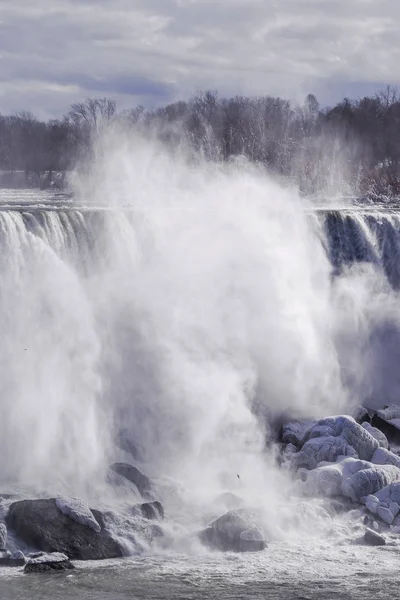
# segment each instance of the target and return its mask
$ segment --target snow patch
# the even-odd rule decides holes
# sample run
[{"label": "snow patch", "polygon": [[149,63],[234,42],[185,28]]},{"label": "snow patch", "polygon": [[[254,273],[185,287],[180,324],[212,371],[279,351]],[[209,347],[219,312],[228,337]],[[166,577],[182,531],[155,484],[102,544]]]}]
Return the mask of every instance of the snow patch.
[{"label": "snow patch", "polygon": [[89,507],[85,502],[77,498],[71,497],[61,497],[61,496],[56,499],[56,506],[61,512],[75,521],[94,530],[94,531],[98,533],[102,530]]}]

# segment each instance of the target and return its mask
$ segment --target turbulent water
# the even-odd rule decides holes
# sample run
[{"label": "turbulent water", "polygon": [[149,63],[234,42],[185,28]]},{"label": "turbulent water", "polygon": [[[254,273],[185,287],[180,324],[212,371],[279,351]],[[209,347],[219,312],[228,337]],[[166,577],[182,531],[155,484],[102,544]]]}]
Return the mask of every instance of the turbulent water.
[{"label": "turbulent water", "polygon": [[396,549],[351,548],[343,546],[339,548],[324,543],[308,548],[273,546],[263,553],[249,556],[233,555],[192,556],[182,555],[140,557],[121,561],[94,564],[80,563],[72,574],[24,576],[10,571],[1,575],[0,583],[1,597],[7,600],[21,600],[28,598],[39,600],[142,600],[146,599],[159,600],[225,599],[318,600],[325,598],[340,600],[388,599],[397,597],[398,591],[397,565],[400,552]]},{"label": "turbulent water", "polygon": [[[350,545],[352,525],[350,521],[327,522],[315,506],[299,508],[293,500],[289,475],[277,469],[273,451],[266,451],[270,423],[282,415],[311,416],[334,415],[358,403],[380,405],[398,401],[400,342],[400,261],[400,214],[395,207],[314,207],[246,165],[192,165],[142,145],[140,154],[131,149],[100,166],[94,181],[76,183],[80,200],[29,193],[4,194],[0,208],[0,406],[0,492],[38,497],[63,492],[77,494],[95,507],[123,512],[128,498],[116,493],[105,480],[106,467],[115,460],[135,459],[154,480],[167,511],[168,548],[140,557],[100,564],[83,564],[71,575],[24,579],[20,572],[0,572],[1,598],[232,598],[366,597],[383,572],[387,582],[370,597],[387,597],[395,584],[392,574],[399,547],[371,550]],[[212,514],[211,500],[224,491],[237,491],[252,504],[265,506],[276,541],[259,556],[210,555],[186,538]],[[124,540],[128,553],[136,554],[139,543],[125,522],[115,522],[115,534]]]}]

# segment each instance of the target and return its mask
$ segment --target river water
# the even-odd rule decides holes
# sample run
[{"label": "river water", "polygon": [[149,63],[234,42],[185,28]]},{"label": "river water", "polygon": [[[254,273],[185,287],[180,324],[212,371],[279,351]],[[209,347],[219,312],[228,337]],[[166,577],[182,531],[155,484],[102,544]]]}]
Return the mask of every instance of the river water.
[{"label": "river water", "polygon": [[25,575],[19,570],[3,569],[0,574],[0,597],[5,600],[85,600],[172,599],[179,600],[239,598],[245,600],[262,598],[282,600],[361,599],[398,598],[398,566],[400,558],[400,550],[396,547],[372,548],[349,545],[333,546],[325,542],[311,546],[303,545],[272,544],[262,553],[245,555],[231,554],[207,554],[199,556],[191,556],[175,554],[157,555],[94,563],[77,563],[75,571],[53,575]]}]

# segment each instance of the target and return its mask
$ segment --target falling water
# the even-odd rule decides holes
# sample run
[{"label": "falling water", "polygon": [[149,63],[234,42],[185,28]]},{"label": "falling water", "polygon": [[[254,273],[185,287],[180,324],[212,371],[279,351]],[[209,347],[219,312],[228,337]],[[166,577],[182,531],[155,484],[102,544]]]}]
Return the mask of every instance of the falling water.
[{"label": "falling water", "polygon": [[85,496],[88,487],[103,479],[108,464],[121,456],[121,446],[133,445],[150,474],[182,480],[195,495],[217,492],[240,473],[246,485],[269,491],[282,482],[264,448],[270,421],[282,414],[317,416],[338,412],[351,403],[397,401],[400,311],[398,307],[400,218],[396,212],[364,211],[357,209],[316,211],[291,189],[284,189],[255,167],[238,161],[222,166],[170,155],[163,147],[140,139],[113,145],[107,140],[109,151],[101,153],[92,178],[78,181],[79,201],[51,206],[12,206],[0,212],[0,266],[1,364],[0,480],[42,489],[65,489]]}]

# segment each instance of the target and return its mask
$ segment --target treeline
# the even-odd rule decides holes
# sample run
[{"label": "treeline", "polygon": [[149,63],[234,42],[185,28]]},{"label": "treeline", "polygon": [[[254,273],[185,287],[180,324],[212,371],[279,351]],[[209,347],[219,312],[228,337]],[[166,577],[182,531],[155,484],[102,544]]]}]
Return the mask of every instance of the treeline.
[{"label": "treeline", "polygon": [[199,93],[188,101],[177,102],[158,109],[147,110],[140,106],[128,111],[118,112],[116,103],[108,98],[92,99],[71,106],[69,112],[61,119],[44,122],[25,112],[10,116],[0,116],[0,185],[64,186],[65,174],[90,158],[94,137],[104,125],[111,122],[122,123],[125,130],[129,128],[155,132],[166,143],[172,145],[184,143],[213,160],[225,161],[237,156],[243,156],[264,166],[268,171],[298,185],[303,193],[309,195],[345,193],[373,197],[400,195],[400,95],[396,89],[389,87],[377,95],[356,100],[345,99],[332,108],[321,108],[314,95],[309,94],[302,106],[296,106],[284,99],[266,96],[257,98],[237,97],[226,99],[211,91]]}]

